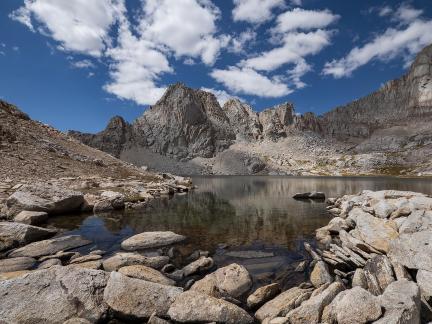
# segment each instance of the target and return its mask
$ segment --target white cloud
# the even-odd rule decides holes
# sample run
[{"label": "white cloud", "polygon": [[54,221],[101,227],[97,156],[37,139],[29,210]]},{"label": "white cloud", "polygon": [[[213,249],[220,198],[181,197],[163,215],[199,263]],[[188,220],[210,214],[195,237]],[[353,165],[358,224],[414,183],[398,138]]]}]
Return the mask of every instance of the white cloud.
[{"label": "white cloud", "polygon": [[248,68],[228,67],[230,68],[224,70],[220,69],[216,69],[211,72],[211,76],[219,82],[225,85],[229,89],[235,93],[239,93],[253,95],[263,97],[280,97],[288,94],[292,92],[279,78],[275,77],[271,79],[262,74],[259,73],[252,69]]},{"label": "white cloud", "polygon": [[377,36],[370,42],[361,47],[354,47],[344,58],[337,60],[333,60],[326,63],[322,73],[327,75],[331,75],[336,78],[346,77],[351,75],[353,71],[375,59],[383,61],[387,61],[398,56],[402,56],[406,64],[424,47],[432,42],[432,34],[424,31],[432,30],[432,20],[424,21],[419,19],[414,21],[404,28],[401,29],[389,28],[382,34]]},{"label": "white cloud", "polygon": [[22,23],[32,30],[35,30],[34,20],[41,25],[36,29],[41,32],[46,33],[61,44],[60,48],[69,51],[79,52],[98,57],[101,56],[106,45],[110,43],[109,30],[112,24],[116,21],[120,10],[123,8],[121,0],[93,0],[91,1],[85,0],[63,1],[53,0],[25,0],[24,5],[10,14],[11,18]]},{"label": "white cloud", "polygon": [[302,4],[302,0],[290,0],[290,3],[293,5],[297,6],[301,6]]},{"label": "white cloud", "polygon": [[391,7],[388,6],[384,6],[384,7],[377,9],[379,10],[378,12],[379,16],[383,17],[386,16],[390,15],[393,11]]},{"label": "white cloud", "polygon": [[290,80],[295,86],[298,89],[304,88],[306,85],[301,79],[301,77],[312,70],[312,68],[304,59],[298,61],[296,65],[292,69],[288,71],[289,78]]},{"label": "white cloud", "polygon": [[214,63],[222,47],[226,46],[229,40],[228,36],[215,36],[216,30],[216,22],[220,17],[220,10],[207,0],[148,0],[143,3],[144,7],[144,17],[141,18],[140,31],[145,38],[153,42],[164,46],[175,53],[176,56],[183,56],[200,57],[205,64],[210,64]]},{"label": "white cloud", "polygon": [[173,71],[165,55],[156,49],[154,44],[143,38],[133,35],[128,21],[124,17],[120,23],[118,41],[118,45],[109,49],[106,54],[114,61],[110,65],[110,70],[111,82],[105,85],[104,89],[120,98],[132,100],[141,105],[154,104],[162,95],[167,88],[155,85],[161,73]]},{"label": "white cloud", "polygon": [[84,59],[84,60],[72,62],[71,65],[72,67],[80,69],[94,68],[95,66],[90,60],[86,59]]},{"label": "white cloud", "polygon": [[213,94],[214,94],[217,99],[219,104],[222,106],[229,100],[233,98],[236,98],[242,101],[244,101],[243,99],[237,96],[235,96],[223,90],[221,90],[210,88],[203,87],[200,89]]},{"label": "white cloud", "polygon": [[262,53],[258,56],[244,60],[239,65],[258,70],[270,71],[274,70],[288,63],[296,63],[302,60],[304,56],[315,54],[322,50],[326,46],[330,44],[330,39],[332,32],[320,29],[316,31],[307,33],[300,33],[294,32],[286,34],[283,39],[283,46]]},{"label": "white cloud", "polygon": [[243,32],[242,32],[237,36],[231,38],[230,46],[228,48],[229,51],[235,53],[244,53],[247,46],[255,41],[257,34],[252,30],[249,29]]},{"label": "white cloud", "polygon": [[402,4],[396,11],[393,16],[393,20],[399,22],[403,24],[408,24],[414,21],[422,15],[423,11],[423,10],[416,9],[411,6],[407,4]]},{"label": "white cloud", "polygon": [[183,64],[188,65],[195,65],[196,62],[191,58],[189,57],[187,58],[183,61]]},{"label": "white cloud", "polygon": [[340,18],[340,16],[332,13],[330,10],[306,10],[299,8],[294,9],[286,12],[278,16],[277,21],[277,25],[274,29],[274,32],[281,33],[287,32],[295,30],[309,30],[317,28],[323,28],[333,23]]},{"label": "white cloud", "polygon": [[284,5],[284,0],[234,0],[235,6],[232,13],[234,21],[246,21],[252,23],[261,23],[271,19],[272,15],[272,10],[277,7],[280,7]]}]

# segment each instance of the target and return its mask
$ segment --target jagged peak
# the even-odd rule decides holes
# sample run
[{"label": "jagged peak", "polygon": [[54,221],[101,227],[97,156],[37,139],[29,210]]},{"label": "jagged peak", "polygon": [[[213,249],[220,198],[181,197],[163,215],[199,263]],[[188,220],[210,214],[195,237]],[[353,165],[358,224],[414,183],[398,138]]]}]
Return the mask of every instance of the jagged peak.
[{"label": "jagged peak", "polygon": [[128,124],[124,119],[124,118],[118,115],[113,117],[109,120],[107,127],[107,129],[118,128],[123,128],[127,126]]}]

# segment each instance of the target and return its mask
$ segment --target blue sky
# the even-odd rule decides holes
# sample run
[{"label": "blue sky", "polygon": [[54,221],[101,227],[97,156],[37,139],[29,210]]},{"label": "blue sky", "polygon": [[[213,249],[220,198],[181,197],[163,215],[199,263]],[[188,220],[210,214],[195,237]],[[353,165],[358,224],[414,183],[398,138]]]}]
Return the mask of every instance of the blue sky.
[{"label": "blue sky", "polygon": [[297,111],[301,113],[312,111],[318,114],[368,94],[389,80],[403,75],[417,51],[432,42],[432,4],[430,0],[403,1],[281,0],[82,0],[1,0],[0,5],[0,98],[16,104],[33,118],[63,130],[73,129],[94,132],[101,130],[112,116],[119,115],[130,121],[141,115],[148,105],[155,102],[169,84],[180,81],[191,87],[209,89],[216,94],[221,103],[229,96],[237,96],[259,110],[287,101],[293,102]]}]

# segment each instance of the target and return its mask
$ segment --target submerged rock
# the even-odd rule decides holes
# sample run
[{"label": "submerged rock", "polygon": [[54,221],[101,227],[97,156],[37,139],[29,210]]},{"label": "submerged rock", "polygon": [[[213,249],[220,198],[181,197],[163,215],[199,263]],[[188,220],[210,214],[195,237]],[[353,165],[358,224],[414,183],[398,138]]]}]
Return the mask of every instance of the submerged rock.
[{"label": "submerged rock", "polygon": [[80,317],[95,323],[102,319],[107,310],[106,306],[103,302],[103,292],[108,280],[108,275],[102,271],[87,270],[56,266],[49,269],[35,271],[19,278],[0,282],[0,318],[7,323],[56,323],[62,323],[73,317]]},{"label": "submerged rock", "polygon": [[248,324],[254,322],[253,318],[244,310],[237,306],[226,301],[193,291],[188,291],[179,295],[169,309],[168,314],[170,318],[176,321],[185,323],[186,322],[207,322],[205,323],[212,322],[232,324]]},{"label": "submerged rock", "polygon": [[161,232],[144,232],[133,236],[127,239],[121,243],[121,247],[125,250],[133,251],[135,250],[152,248],[156,248],[165,246],[180,242],[186,239],[186,237],[169,231]]}]

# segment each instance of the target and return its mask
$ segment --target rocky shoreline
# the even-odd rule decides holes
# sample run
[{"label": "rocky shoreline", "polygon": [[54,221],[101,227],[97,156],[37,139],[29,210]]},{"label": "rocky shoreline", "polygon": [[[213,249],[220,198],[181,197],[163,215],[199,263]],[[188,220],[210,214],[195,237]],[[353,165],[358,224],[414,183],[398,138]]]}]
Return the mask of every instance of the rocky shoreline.
[{"label": "rocky shoreline", "polygon": [[[328,199],[328,212],[335,216],[328,225],[316,231],[317,247],[304,244],[312,258],[299,264],[296,270],[308,275],[309,280],[281,292],[281,287],[275,282],[252,291],[253,282],[246,268],[236,263],[217,269],[209,252],[197,250],[180,261],[176,245],[188,239],[173,232],[144,232],[128,238],[122,242],[120,251],[112,255],[104,255],[104,251],[95,250],[86,255],[69,251],[92,242],[76,235],[56,236],[56,230],[33,226],[44,218],[68,208],[72,211],[106,208],[142,207],[143,203],[130,199],[139,186],[130,178],[127,183],[103,185],[99,182],[98,190],[84,193],[87,189],[68,186],[65,190],[54,184],[22,185],[6,199],[3,215],[9,219],[0,223],[0,318],[2,323],[123,323],[128,322],[151,323],[263,323],[271,324],[296,323],[426,323],[431,320],[430,299],[432,295],[432,198],[419,193],[389,190],[376,192],[364,191],[359,194]],[[152,197],[191,189],[190,179],[166,175],[157,189],[148,184],[145,192]],[[147,196],[141,200],[146,204]]]}]

